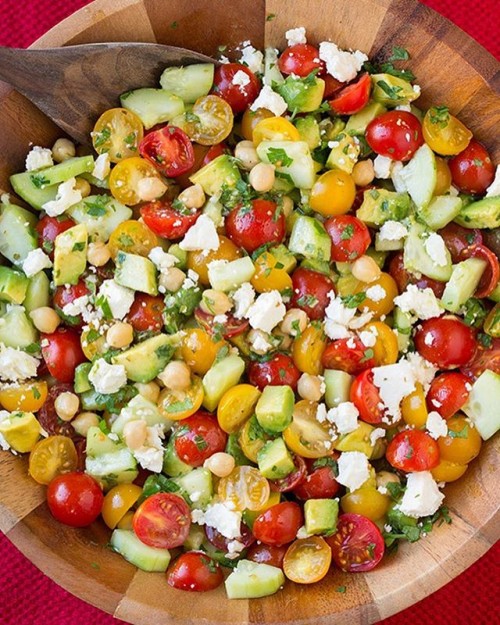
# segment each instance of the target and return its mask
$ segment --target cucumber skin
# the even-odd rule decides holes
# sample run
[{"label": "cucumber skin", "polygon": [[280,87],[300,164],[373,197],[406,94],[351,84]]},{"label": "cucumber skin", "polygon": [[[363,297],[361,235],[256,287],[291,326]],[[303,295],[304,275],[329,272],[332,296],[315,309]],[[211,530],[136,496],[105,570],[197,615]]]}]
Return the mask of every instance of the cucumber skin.
[{"label": "cucumber skin", "polygon": [[251,562],[247,560],[241,560],[236,568],[229,576],[225,582],[226,591],[229,599],[244,599],[265,597],[275,593],[282,587],[285,581],[285,577],[281,569],[265,564]]},{"label": "cucumber skin", "polygon": [[160,78],[160,85],[164,90],[181,98],[187,104],[193,103],[199,98],[208,94],[213,84],[214,70],[214,65],[209,63],[204,64],[195,64],[184,67],[170,67],[165,69]]},{"label": "cucumber skin", "polygon": [[485,370],[474,383],[470,392],[468,400],[461,410],[470,418],[483,440],[487,440],[493,436],[500,428],[500,412],[498,409],[500,402],[500,375],[490,370]]},{"label": "cucumber skin", "polygon": [[451,312],[457,313],[465,302],[473,295],[480,281],[486,266],[486,261],[478,258],[469,258],[453,266],[451,277],[447,283],[441,298],[441,302],[445,309]]},{"label": "cucumber skin", "polygon": [[111,537],[110,544],[113,550],[121,555],[129,562],[142,570],[149,572],[165,572],[171,560],[171,556],[168,550],[151,547],[141,542],[133,532],[128,530],[115,529]]}]

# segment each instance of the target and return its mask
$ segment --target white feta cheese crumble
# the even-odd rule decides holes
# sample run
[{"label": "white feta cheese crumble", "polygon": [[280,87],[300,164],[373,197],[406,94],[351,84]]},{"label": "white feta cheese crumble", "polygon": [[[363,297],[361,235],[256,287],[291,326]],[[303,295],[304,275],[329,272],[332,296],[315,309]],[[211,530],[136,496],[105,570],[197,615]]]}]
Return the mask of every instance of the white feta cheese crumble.
[{"label": "white feta cheese crumble", "polygon": [[252,350],[253,351],[258,354],[264,354],[268,352],[272,348],[272,344],[266,339],[266,334],[260,331],[252,331],[249,335],[249,343]]},{"label": "white feta cheese crumble", "polygon": [[232,297],[235,307],[233,315],[237,319],[241,319],[245,317],[250,307],[253,303],[255,299],[255,292],[251,283],[245,282],[235,291]]},{"label": "white feta cheese crumble", "polygon": [[142,468],[157,473],[162,472],[164,452],[162,441],[164,437],[164,432],[163,425],[159,424],[147,428],[147,435],[144,444],[138,449],[133,451],[134,456]]},{"label": "white feta cheese crumble", "polygon": [[328,413],[326,405],[323,403],[319,403],[317,407],[315,417],[318,423],[322,424],[323,423],[328,419]]},{"label": "white feta cheese crumble", "polygon": [[287,41],[288,46],[293,46],[299,44],[307,44],[306,31],[305,27],[298,27],[296,28],[290,29],[285,32],[285,36]]},{"label": "white feta cheese crumble", "polygon": [[283,303],[281,295],[276,289],[272,291],[260,294],[253,304],[249,308],[245,316],[249,321],[252,328],[264,331],[270,333],[278,323],[282,321],[286,313],[286,309]]},{"label": "white feta cheese crumble", "polygon": [[440,316],[443,312],[440,303],[431,288],[427,287],[421,290],[415,285],[409,284],[404,292],[394,299],[394,303],[404,312],[413,314],[420,319],[425,320]]},{"label": "white feta cheese crumble", "polygon": [[357,308],[348,308],[343,302],[340,296],[336,296],[334,292],[330,291],[328,295],[330,302],[325,311],[324,329],[327,336],[333,340],[351,337],[350,330],[359,329],[368,323],[373,316],[371,312],[365,313],[356,317]]},{"label": "white feta cheese crumble", "polygon": [[215,503],[207,507],[204,517],[205,524],[215,529],[226,538],[231,539],[238,539],[241,535],[240,528],[242,512],[230,510],[224,503]]},{"label": "white feta cheese crumble", "polygon": [[206,215],[202,214],[186,233],[183,240],[180,242],[179,247],[185,251],[212,250],[217,250],[221,244],[213,221]]},{"label": "white feta cheese crumble", "polygon": [[124,365],[115,365],[109,364],[102,358],[101,358],[94,362],[89,372],[89,380],[97,392],[104,394],[110,394],[118,392],[127,382],[127,377]]},{"label": "white feta cheese crumble", "polygon": [[437,411],[431,411],[428,415],[426,423],[426,428],[429,434],[432,438],[436,439],[447,436],[448,432],[448,428],[446,422]]},{"label": "white feta cheese crumble", "polygon": [[386,430],[382,428],[375,428],[370,434],[370,444],[375,447],[376,442],[380,439],[384,438],[386,434]]},{"label": "white feta cheese crumble", "polygon": [[408,235],[408,231],[406,227],[401,223],[393,220],[389,220],[382,225],[379,232],[379,236],[380,240],[393,241],[398,241],[402,239]]},{"label": "white feta cheese crumble", "polygon": [[82,200],[82,195],[80,191],[75,188],[76,182],[76,178],[73,177],[62,183],[58,187],[56,198],[43,204],[42,207],[49,216],[56,217],[64,213],[68,209]]},{"label": "white feta cheese crumble", "polygon": [[390,178],[391,174],[392,165],[394,162],[392,158],[386,157],[382,155],[377,155],[373,162],[375,177],[379,179],[386,179]]},{"label": "white feta cheese crumble", "polygon": [[369,348],[375,346],[377,339],[378,333],[375,327],[368,330],[360,331],[358,335],[364,346]]},{"label": "white feta cheese crumble", "polygon": [[109,279],[104,281],[100,287],[97,300],[101,297],[105,298],[112,314],[113,318],[122,320],[128,313],[134,301],[135,295],[133,290],[120,285],[113,279]]},{"label": "white feta cheese crumble", "polygon": [[99,155],[95,161],[94,167],[92,173],[94,177],[100,180],[104,180],[108,176],[110,172],[110,162],[109,155],[106,151],[105,153]]},{"label": "white feta cheese crumble", "polygon": [[52,166],[54,164],[51,150],[47,148],[43,148],[39,146],[34,146],[26,156],[25,166],[27,171],[32,171]]},{"label": "white feta cheese crumble", "polygon": [[27,256],[22,265],[25,275],[30,278],[37,274],[44,269],[52,267],[52,263],[49,257],[44,253],[42,249],[38,248],[30,251]]},{"label": "white feta cheese crumble", "polygon": [[310,535],[307,531],[305,525],[302,525],[298,530],[296,536],[297,539],[304,539],[309,537]]},{"label": "white feta cheese crumble", "polygon": [[250,83],[250,78],[247,73],[241,70],[238,70],[234,75],[232,80],[232,84],[236,86],[244,87]]},{"label": "white feta cheese crumble", "polygon": [[340,50],[336,44],[331,42],[322,42],[319,46],[319,58],[324,61],[326,65],[327,72],[341,82],[347,82],[355,78],[357,74],[361,69],[364,62],[368,60],[367,56],[358,50],[354,52]]},{"label": "white feta cheese crumble", "polygon": [[175,266],[178,261],[177,257],[164,251],[160,246],[155,247],[149,252],[148,257],[153,263],[156,267],[160,273],[165,273],[170,268]]},{"label": "white feta cheese crumble", "polygon": [[251,71],[255,73],[262,73],[264,69],[263,59],[264,60],[263,54],[261,51],[257,50],[251,45],[248,43],[241,49],[241,56],[240,61],[248,66]]},{"label": "white feta cheese crumble", "polygon": [[448,255],[446,246],[443,238],[433,231],[424,241],[424,246],[427,253],[437,266],[446,266],[448,262]]},{"label": "white feta cheese crumble", "polygon": [[241,552],[245,549],[245,544],[240,541],[236,540],[232,540],[227,543],[227,553],[226,557],[232,559],[238,557]]},{"label": "white feta cheese crumble", "polygon": [[260,108],[266,109],[272,112],[276,117],[280,117],[287,109],[287,103],[282,97],[282,96],[272,90],[270,86],[264,85],[255,101],[254,101],[250,107],[253,112]]},{"label": "white feta cheese crumble", "polygon": [[11,347],[7,347],[2,343],[0,343],[0,380],[16,382],[25,380],[36,376],[39,362],[37,358],[23,351]]},{"label": "white feta cheese crumble", "polygon": [[199,509],[195,509],[191,511],[191,520],[192,522],[200,525],[204,525],[205,523],[205,513],[201,510]]},{"label": "white feta cheese crumble", "polygon": [[380,302],[385,298],[387,294],[384,288],[380,285],[375,285],[369,288],[365,291],[367,298],[375,302]]},{"label": "white feta cheese crumble", "polygon": [[332,408],[328,411],[327,418],[329,422],[336,426],[338,433],[342,435],[347,434],[356,430],[358,426],[358,420],[359,412],[355,405],[351,402],[342,402],[337,406]]},{"label": "white feta cheese crumble", "polygon": [[407,486],[398,509],[405,515],[415,518],[432,515],[437,511],[445,496],[439,490],[438,486],[429,471],[420,471],[422,472],[410,473],[407,477]]},{"label": "white feta cheese crumble", "polygon": [[367,456],[361,452],[355,451],[350,452],[343,452],[337,461],[338,465],[338,473],[337,482],[345,486],[351,491],[358,489],[362,484],[368,480],[369,476],[369,465]]},{"label": "white feta cheese crumble", "polygon": [[497,165],[495,176],[493,181],[490,185],[486,190],[486,197],[492,197],[500,195],[500,165]]}]

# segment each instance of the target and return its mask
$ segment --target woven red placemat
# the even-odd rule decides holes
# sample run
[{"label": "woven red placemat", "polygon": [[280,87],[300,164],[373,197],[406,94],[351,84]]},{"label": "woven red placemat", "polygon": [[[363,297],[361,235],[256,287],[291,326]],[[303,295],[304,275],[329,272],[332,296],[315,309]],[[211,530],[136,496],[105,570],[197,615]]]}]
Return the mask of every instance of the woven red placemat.
[{"label": "woven red placemat", "polygon": [[[2,568],[0,587],[0,625],[118,625],[122,622],[79,600],[59,587],[34,567],[4,536],[0,534],[0,561]],[[453,581],[429,597],[397,615],[383,621],[378,625],[500,625],[500,603],[498,589],[500,577],[500,546],[496,545],[484,557]],[[58,22],[76,10],[88,4],[88,0],[0,0],[0,45],[25,47]],[[424,3],[446,16],[471,35],[498,58],[500,54],[499,19],[500,13],[498,0],[424,0]]]}]

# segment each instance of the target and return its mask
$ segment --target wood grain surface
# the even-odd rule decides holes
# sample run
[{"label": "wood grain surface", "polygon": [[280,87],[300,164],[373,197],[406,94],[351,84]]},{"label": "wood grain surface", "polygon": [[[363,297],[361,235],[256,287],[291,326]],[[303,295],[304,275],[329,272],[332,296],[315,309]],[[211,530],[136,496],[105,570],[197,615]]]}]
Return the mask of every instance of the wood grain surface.
[{"label": "wood grain surface", "polygon": [[[43,490],[26,476],[26,461],[6,454],[0,454],[0,528],[41,570],[74,594],[122,619],[138,625],[251,624],[285,624],[304,625],[369,624],[409,606],[447,583],[483,554],[500,537],[500,498],[498,484],[499,437],[483,445],[483,451],[460,481],[444,488],[453,523],[438,527],[416,544],[403,546],[395,557],[390,557],[369,574],[347,575],[334,569],[321,583],[306,587],[286,583],[285,590],[269,598],[251,601],[228,601],[222,588],[210,593],[193,595],[172,590],[165,582],[163,574],[144,574],[105,547],[110,533],[99,523],[85,530],[69,529],[55,522],[45,506]],[[498,64],[489,54],[449,22],[415,0],[316,0],[220,1],[201,0],[193,4],[175,0],[96,0],[45,35],[36,45],[40,48],[87,42],[135,40],[192,47],[201,52],[214,55],[218,45],[233,44],[249,39],[256,45],[283,45],[283,30],[304,24],[311,41],[331,39],[345,47],[359,48],[368,54],[383,57],[393,45],[405,45],[412,55],[411,66],[424,92],[423,103],[448,103],[499,160],[500,146],[495,134],[500,121]],[[0,189],[9,190],[8,175],[21,168],[30,142],[49,146],[58,131],[25,99],[0,85]],[[334,591],[344,584],[349,590],[343,594]]]}]

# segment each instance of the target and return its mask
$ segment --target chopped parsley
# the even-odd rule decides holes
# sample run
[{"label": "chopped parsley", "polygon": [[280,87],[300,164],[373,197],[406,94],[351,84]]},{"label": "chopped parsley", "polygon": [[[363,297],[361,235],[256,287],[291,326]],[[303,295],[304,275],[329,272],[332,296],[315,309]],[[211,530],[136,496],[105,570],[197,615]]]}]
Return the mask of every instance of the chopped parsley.
[{"label": "chopped parsley", "polygon": [[267,156],[270,162],[280,167],[285,167],[289,166],[293,163],[293,159],[289,157],[286,151],[282,148],[274,148],[270,147],[267,151]]},{"label": "chopped parsley", "polygon": [[387,95],[391,100],[399,100],[401,96],[400,95],[403,90],[402,87],[389,85],[386,81],[382,80],[378,80],[377,84]]},{"label": "chopped parsley", "polygon": [[440,127],[444,128],[448,125],[450,116],[449,110],[447,106],[441,105],[439,106],[434,106],[429,109],[429,118],[431,123]]}]

